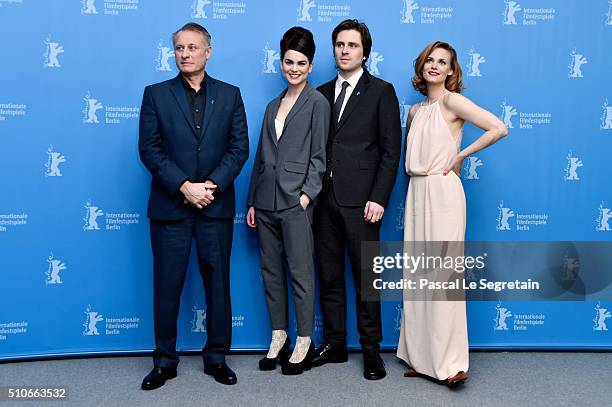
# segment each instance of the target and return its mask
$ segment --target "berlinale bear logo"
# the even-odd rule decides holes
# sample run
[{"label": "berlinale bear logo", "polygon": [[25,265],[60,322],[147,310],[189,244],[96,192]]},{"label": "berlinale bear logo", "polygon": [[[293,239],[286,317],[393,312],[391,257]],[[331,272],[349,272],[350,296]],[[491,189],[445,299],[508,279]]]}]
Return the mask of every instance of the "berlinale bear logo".
[{"label": "berlinale bear logo", "polygon": [[606,319],[612,317],[612,315],[608,309],[602,307],[599,302],[595,307],[596,314],[593,320],[594,324],[593,329],[595,331],[606,331],[608,330],[606,322]]},{"label": "berlinale bear logo", "polygon": [[82,7],[81,12],[83,14],[98,14],[97,10],[95,6],[95,0],[81,0]]},{"label": "berlinale bear logo", "polygon": [[504,207],[503,200],[498,207],[499,213],[497,219],[498,223],[496,229],[498,231],[504,231],[511,230],[509,222],[510,218],[515,216],[514,212],[510,208]]},{"label": "berlinale bear logo", "polygon": [[206,322],[206,309],[201,309],[196,305],[192,306],[193,315],[191,332],[196,333],[201,333],[206,332],[205,324]]},{"label": "berlinale bear logo", "polygon": [[469,159],[464,166],[465,170],[465,174],[464,179],[469,180],[476,180],[480,178],[477,172],[477,168],[483,165],[482,160],[476,156],[470,156]]},{"label": "berlinale bear logo", "polygon": [[262,63],[263,67],[262,73],[267,74],[276,74],[277,72],[275,65],[275,61],[280,60],[280,54],[273,49],[269,48],[267,43],[263,50],[264,56]]},{"label": "berlinale bear logo", "polygon": [[204,7],[207,5],[211,4],[211,1],[207,0],[195,0],[195,1],[192,7],[192,12],[193,10],[192,17],[194,18],[207,19],[207,16]]},{"label": "berlinale bear logo", "polygon": [[581,67],[588,62],[585,56],[577,52],[575,47],[570,54],[570,63],[568,67],[569,69],[568,78],[582,78],[583,76],[582,72]]},{"label": "berlinale bear logo", "polygon": [[567,165],[565,171],[564,180],[569,181],[578,181],[579,177],[577,172],[578,168],[582,167],[583,165],[582,161],[578,157],[574,157],[571,150],[566,157],[567,161]]},{"label": "berlinale bear logo", "polygon": [[174,58],[175,54],[172,49],[163,45],[163,41],[160,40],[157,47],[158,53],[156,60],[156,71],[167,72],[172,71],[172,68],[170,64],[170,59]]},{"label": "berlinale bear logo", "polygon": [[505,0],[504,4],[506,4],[503,15],[504,19],[503,20],[503,25],[516,25],[517,23],[515,14],[522,10],[520,5],[516,1],[510,0]]},{"label": "berlinale bear logo", "polygon": [[312,18],[310,13],[310,9],[315,7],[316,5],[314,1],[312,0],[301,0],[299,6],[297,10],[298,14],[298,21],[312,21]]},{"label": "berlinale bear logo", "polygon": [[97,206],[93,206],[89,200],[85,205],[86,213],[85,217],[83,219],[85,222],[83,229],[88,231],[91,230],[100,230],[97,220],[98,217],[104,214]]},{"label": "berlinale bear logo", "polygon": [[403,0],[403,7],[400,13],[401,17],[400,19],[400,23],[407,24],[415,24],[413,12],[419,9],[418,3],[413,0]]},{"label": "berlinale bear logo", "polygon": [[46,261],[50,264],[46,273],[47,278],[46,281],[46,285],[53,284],[61,284],[63,283],[60,277],[59,273],[67,268],[65,264],[61,260],[55,259],[52,253],[51,254]]},{"label": "berlinale bear logo", "polygon": [[52,36],[48,35],[45,41],[46,49],[44,56],[45,58],[43,66],[47,67],[54,68],[60,68],[61,66],[58,59],[58,54],[64,53],[64,49],[59,43],[52,41],[51,37]]},{"label": "berlinale bear logo", "polygon": [[496,316],[494,319],[494,330],[501,331],[508,330],[508,325],[507,327],[506,319],[513,316],[512,312],[506,308],[501,306],[501,302],[496,305]]},{"label": "berlinale bear logo", "polygon": [[50,145],[47,151],[48,159],[45,165],[46,170],[45,175],[47,177],[61,177],[62,175],[59,166],[62,163],[66,162],[66,158],[60,153],[54,150]]},{"label": "berlinale bear logo", "polygon": [[603,200],[598,208],[599,214],[596,220],[596,231],[611,231],[609,223],[610,218],[612,218],[612,213],[610,209],[605,207]]},{"label": "berlinale bear logo", "polygon": [[97,115],[97,111],[103,108],[103,104],[96,99],[91,97],[90,93],[88,92],[84,99],[83,99],[85,103],[85,107],[83,111],[84,116],[83,121],[85,123],[99,123]]},{"label": "berlinale bear logo", "polygon": [[480,65],[486,62],[485,58],[479,53],[475,52],[473,47],[469,52],[470,58],[468,72],[468,76],[473,77],[481,77],[482,75],[480,71]]},{"label": "berlinale bear logo", "polygon": [[85,311],[86,319],[83,325],[85,329],[82,334],[85,336],[90,336],[99,335],[97,327],[97,323],[103,320],[103,316],[98,314],[98,312],[92,310],[90,305],[88,305]]}]

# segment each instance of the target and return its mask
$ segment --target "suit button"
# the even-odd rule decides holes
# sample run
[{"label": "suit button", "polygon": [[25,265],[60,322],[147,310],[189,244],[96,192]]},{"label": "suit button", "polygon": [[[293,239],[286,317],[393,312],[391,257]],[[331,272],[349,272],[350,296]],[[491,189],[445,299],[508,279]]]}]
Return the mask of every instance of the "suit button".
[{"label": "suit button", "polygon": [[339,141],[335,140],[334,139],[333,144],[339,144]]},{"label": "suit button", "polygon": [[201,150],[200,146],[199,148],[198,146],[197,151],[200,152]]},{"label": "suit button", "polygon": [[274,164],[273,169],[274,170],[276,170],[276,166]]}]

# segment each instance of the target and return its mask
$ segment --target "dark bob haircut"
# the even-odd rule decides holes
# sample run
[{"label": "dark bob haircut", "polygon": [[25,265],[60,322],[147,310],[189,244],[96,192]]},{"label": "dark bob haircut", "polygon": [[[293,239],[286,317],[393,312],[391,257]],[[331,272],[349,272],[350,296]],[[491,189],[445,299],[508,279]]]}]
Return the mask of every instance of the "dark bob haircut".
[{"label": "dark bob haircut", "polygon": [[363,49],[365,59],[362,62],[362,66],[364,66],[370,54],[372,46],[372,38],[370,34],[369,30],[366,24],[358,20],[354,19],[347,19],[338,24],[334,29],[332,33],[332,44],[335,48],[336,40],[338,35],[341,31],[350,30],[355,30],[360,33]]},{"label": "dark bob haircut", "polygon": [[284,58],[286,51],[291,50],[299,52],[306,56],[311,64],[315,54],[315,44],[313,34],[308,30],[302,27],[297,27],[297,26],[289,29],[283,36],[280,42],[281,58]]}]

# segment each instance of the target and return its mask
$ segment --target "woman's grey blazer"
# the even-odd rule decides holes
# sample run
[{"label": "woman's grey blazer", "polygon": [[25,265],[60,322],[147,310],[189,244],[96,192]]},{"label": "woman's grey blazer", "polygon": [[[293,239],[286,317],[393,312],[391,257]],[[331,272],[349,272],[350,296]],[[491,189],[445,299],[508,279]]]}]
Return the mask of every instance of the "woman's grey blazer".
[{"label": "woman's grey blazer", "polygon": [[274,121],[282,98],[285,94],[286,90],[268,104],[263,122],[249,187],[247,206],[253,206],[257,209],[277,211],[296,206],[302,192],[307,194],[313,202],[321,190],[326,166],[326,146],[330,123],[330,106],[327,99],[307,83],[286,118],[281,136],[277,139]]}]

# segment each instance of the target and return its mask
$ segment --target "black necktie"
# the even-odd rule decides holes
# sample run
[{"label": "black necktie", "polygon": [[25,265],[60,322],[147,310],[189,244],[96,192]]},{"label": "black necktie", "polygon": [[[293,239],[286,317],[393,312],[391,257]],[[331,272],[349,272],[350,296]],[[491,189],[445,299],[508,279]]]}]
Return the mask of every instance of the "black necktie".
[{"label": "black necktie", "polygon": [[344,81],[341,86],[342,86],[341,92],[339,94],[334,104],[333,108],[335,123],[337,124],[340,118],[340,114],[342,107],[346,94],[346,90],[350,84],[346,81]]}]

